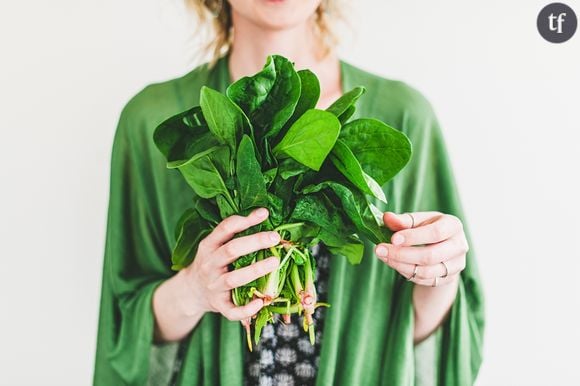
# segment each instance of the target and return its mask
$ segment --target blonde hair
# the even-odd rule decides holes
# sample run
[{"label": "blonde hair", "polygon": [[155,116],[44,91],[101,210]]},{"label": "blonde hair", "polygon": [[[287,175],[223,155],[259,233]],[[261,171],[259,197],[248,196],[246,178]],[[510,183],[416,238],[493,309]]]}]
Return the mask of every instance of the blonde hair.
[{"label": "blonde hair", "polygon": [[[193,11],[197,19],[198,23],[196,35],[202,34],[207,42],[200,50],[202,55],[209,55],[210,58],[209,63],[210,67],[214,65],[219,58],[230,50],[232,41],[233,34],[231,10],[231,6],[227,0],[185,0],[187,8]],[[335,20],[342,19],[342,15],[340,11],[339,0],[323,0],[315,12],[315,33],[322,47],[322,57],[326,56],[338,44],[338,39],[333,27]]]}]

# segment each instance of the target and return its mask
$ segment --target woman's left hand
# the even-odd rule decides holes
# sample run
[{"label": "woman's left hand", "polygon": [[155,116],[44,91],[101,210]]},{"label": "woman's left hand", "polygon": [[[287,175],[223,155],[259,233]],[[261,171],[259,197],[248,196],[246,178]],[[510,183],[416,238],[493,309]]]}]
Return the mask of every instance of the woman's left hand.
[{"label": "woman's left hand", "polygon": [[387,212],[383,215],[384,224],[391,230],[395,232],[391,238],[391,243],[381,243],[376,246],[375,251],[378,257],[402,275],[417,284],[425,286],[437,286],[454,282],[458,279],[460,272],[466,267],[466,254],[469,248],[463,228],[463,224],[457,217],[437,212],[418,212],[399,214]]}]

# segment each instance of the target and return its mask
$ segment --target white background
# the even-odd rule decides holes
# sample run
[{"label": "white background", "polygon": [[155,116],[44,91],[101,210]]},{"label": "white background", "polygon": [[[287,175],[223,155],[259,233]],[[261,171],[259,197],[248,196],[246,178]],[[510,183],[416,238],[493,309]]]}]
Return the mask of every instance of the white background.
[{"label": "white background", "polygon": [[[534,23],[544,1],[364,1],[356,1],[343,51],[344,59],[385,76],[405,80],[421,90],[433,103],[443,124],[484,280],[487,298],[487,321],[485,360],[477,385],[557,385],[580,384],[578,367],[580,293],[578,283],[580,270],[579,149],[580,31],[571,41],[557,46],[541,40]],[[148,83],[177,77],[193,68],[191,30],[178,0],[72,1],[3,1],[0,6],[0,165],[0,385],[88,385],[92,381],[107,199],[110,147],[118,116],[126,101]],[[570,5],[580,14],[580,1],[569,1]]]}]

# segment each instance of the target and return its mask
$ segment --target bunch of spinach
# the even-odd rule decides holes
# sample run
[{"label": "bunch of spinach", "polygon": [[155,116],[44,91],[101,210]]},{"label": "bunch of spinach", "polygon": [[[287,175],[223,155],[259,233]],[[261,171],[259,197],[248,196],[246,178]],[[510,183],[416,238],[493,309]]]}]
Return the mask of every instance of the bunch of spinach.
[{"label": "bunch of spinach", "polygon": [[[223,219],[233,214],[246,214],[258,207],[268,207],[270,215],[267,221],[243,233],[248,234],[265,230],[275,230],[281,234],[281,242],[277,246],[241,257],[232,265],[235,270],[273,255],[280,259],[279,269],[231,292],[235,305],[244,305],[256,297],[262,298],[265,305],[254,318],[254,339],[257,345],[264,324],[275,321],[274,314],[281,314],[287,323],[292,313],[303,314],[303,327],[314,341],[313,313],[316,307],[327,304],[318,302],[314,281],[315,259],[310,248],[321,241],[333,255],[345,256],[352,265],[360,263],[364,250],[363,237],[375,244],[388,240],[387,230],[381,226],[380,212],[374,205],[377,199],[386,202],[382,186],[406,165],[411,155],[411,145],[407,137],[399,131],[378,120],[370,118],[350,119],[355,111],[355,103],[366,89],[357,87],[343,95],[325,110],[315,109],[320,93],[318,78],[309,70],[295,71],[293,63],[279,55],[268,56],[264,69],[253,76],[245,77],[228,86],[226,95],[206,87],[201,88],[200,105],[168,119],[159,125],[154,134],[154,141],[167,160],[167,168],[177,168],[194,191],[195,198],[191,208],[185,211],[176,228],[176,243],[172,253],[172,269],[179,270],[190,264],[195,256],[199,242]],[[248,347],[252,350],[251,333],[252,319],[242,321],[247,333]]]}]

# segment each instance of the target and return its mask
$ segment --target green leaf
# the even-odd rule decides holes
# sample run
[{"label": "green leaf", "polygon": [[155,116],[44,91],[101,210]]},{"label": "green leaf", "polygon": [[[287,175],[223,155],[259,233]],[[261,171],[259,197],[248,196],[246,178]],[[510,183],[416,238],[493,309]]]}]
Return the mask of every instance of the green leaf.
[{"label": "green leaf", "polygon": [[248,120],[240,108],[233,103],[224,95],[217,91],[207,87],[203,86],[200,93],[200,104],[209,129],[221,143],[228,146],[232,151],[234,155],[238,141],[243,132],[250,132]]},{"label": "green leaf", "polygon": [[278,173],[281,178],[285,180],[291,177],[293,177],[306,172],[311,169],[306,166],[298,162],[292,158],[287,158],[280,161],[278,168]]},{"label": "green leaf", "polygon": [[213,226],[217,225],[221,220],[218,209],[215,203],[204,199],[198,196],[194,196],[194,207],[198,212],[200,216]]},{"label": "green leaf", "polygon": [[268,57],[267,61],[263,69],[255,75],[242,78],[229,86],[226,91],[227,96],[245,112],[255,130],[256,134],[264,138],[276,136],[293,113],[300,96],[301,88],[300,79],[294,68],[293,63],[280,55],[273,55]]},{"label": "green leaf", "polygon": [[156,145],[168,162],[168,167],[172,168],[180,166],[188,161],[201,152],[218,144],[217,139],[209,132],[200,107],[198,106],[169,118],[156,127],[153,138]]},{"label": "green leaf", "polygon": [[227,199],[224,195],[220,194],[220,195],[215,196],[215,198],[221,218],[224,219],[228,217],[237,213],[237,210],[235,206],[232,202],[232,201]]},{"label": "green leaf", "polygon": [[285,123],[285,128],[281,133],[282,137],[289,127],[308,110],[315,108],[320,96],[320,84],[318,79],[314,73],[306,69],[297,72],[300,79],[301,87],[301,91],[300,96],[293,113],[290,119]]},{"label": "green leaf", "polygon": [[375,181],[363,171],[361,166],[357,159],[345,142],[340,139],[338,139],[329,157],[331,161],[340,172],[351,182],[364,193],[371,195],[386,203],[386,199],[383,191],[376,181]]},{"label": "green leaf", "polygon": [[177,223],[174,232],[175,241],[177,241],[179,238],[181,234],[183,229],[183,225],[187,219],[193,215],[195,211],[195,209],[188,208],[183,214],[182,214]]},{"label": "green leaf", "polygon": [[368,202],[363,194],[355,190],[350,189],[346,186],[333,181],[327,181],[314,185],[310,185],[303,190],[307,194],[321,191],[325,189],[331,190],[341,203],[343,209],[345,213],[355,226],[357,231],[366,237],[372,242],[376,244],[382,242],[388,242],[390,239],[390,231],[380,225],[373,213]]},{"label": "green leaf", "polygon": [[372,195],[381,201],[386,204],[387,200],[383,190],[376,180],[367,174],[363,171],[363,175],[367,184],[367,185],[373,193]]},{"label": "green leaf", "polygon": [[266,186],[264,177],[261,171],[261,167],[256,158],[253,142],[249,136],[244,135],[240,143],[238,150],[236,166],[236,176],[238,184],[238,192],[240,199],[240,210],[249,208],[268,205],[268,197],[266,191]]},{"label": "green leaf", "polygon": [[343,211],[338,208],[325,194],[307,194],[297,198],[296,204],[290,218],[290,222],[299,221],[306,221],[318,226],[323,230],[331,233],[340,238],[340,235],[348,235],[353,233],[354,229],[347,219],[342,215]]},{"label": "green leaf", "polygon": [[185,157],[170,161],[167,162],[167,168],[171,169],[178,168],[196,160],[216,150],[220,145],[219,143],[213,134],[209,132],[206,132],[197,139],[191,142],[186,150]]},{"label": "green leaf", "polygon": [[[355,111],[351,109],[356,102],[366,91],[364,87],[360,86],[351,90],[344,94],[340,97],[332,104],[325,110],[330,112],[336,116],[342,121],[346,121]],[[345,119],[340,119],[343,114],[348,117]]]},{"label": "green leaf", "polygon": [[346,124],[341,130],[340,137],[357,156],[363,170],[369,175],[376,180],[379,185],[383,185],[393,177],[407,164],[411,157],[412,151],[411,144],[406,135],[399,131],[376,119],[356,119]]},{"label": "green leaf", "polygon": [[271,147],[270,142],[268,138],[264,138],[262,142],[262,151],[258,152],[257,156],[262,156],[260,162],[265,165],[266,165],[267,168],[272,168],[277,166],[278,162],[274,156]]},{"label": "green leaf", "polygon": [[207,222],[200,216],[196,210],[188,209],[178,222],[177,236],[177,241],[172,253],[172,270],[179,270],[185,268],[192,262],[196,255],[199,243],[210,231]]},{"label": "green leaf", "polygon": [[220,194],[229,196],[229,192],[227,188],[223,177],[225,173],[223,169],[223,165],[224,161],[229,159],[229,149],[225,146],[220,146],[212,149],[212,151],[193,161],[180,166],[179,169],[186,181],[200,197],[207,198],[212,198]]},{"label": "green leaf", "polygon": [[344,125],[354,114],[356,110],[356,107],[353,105],[351,105],[346,111],[339,116],[339,120],[341,123],[341,125]]},{"label": "green leaf", "polygon": [[272,193],[268,192],[268,196],[269,220],[275,228],[282,223],[284,212],[283,214],[284,205],[284,201],[279,197]]},{"label": "green leaf", "polygon": [[301,226],[297,227],[293,227],[286,230],[290,233],[290,240],[301,242],[308,244],[312,240],[316,238],[320,232],[320,226],[310,223],[305,222]]},{"label": "green leaf", "polygon": [[328,249],[332,254],[346,257],[350,264],[354,265],[359,264],[362,260],[364,253],[364,244],[358,237],[352,236],[345,241],[337,245],[329,245],[325,243]]},{"label": "green leaf", "polygon": [[258,344],[261,334],[261,332],[263,328],[272,318],[271,312],[265,307],[260,310],[257,315],[255,322],[254,340],[256,345]]},{"label": "green leaf", "polygon": [[338,137],[340,130],[340,123],[334,115],[322,110],[311,109],[299,118],[290,128],[286,134],[273,150],[274,155],[280,159],[288,156],[305,165],[314,170],[318,171],[326,158],[332,149]]},{"label": "green leaf", "polygon": [[271,168],[263,172],[263,175],[264,179],[267,189],[271,186],[272,183],[275,179],[278,174],[278,169],[276,166],[275,168]]}]

